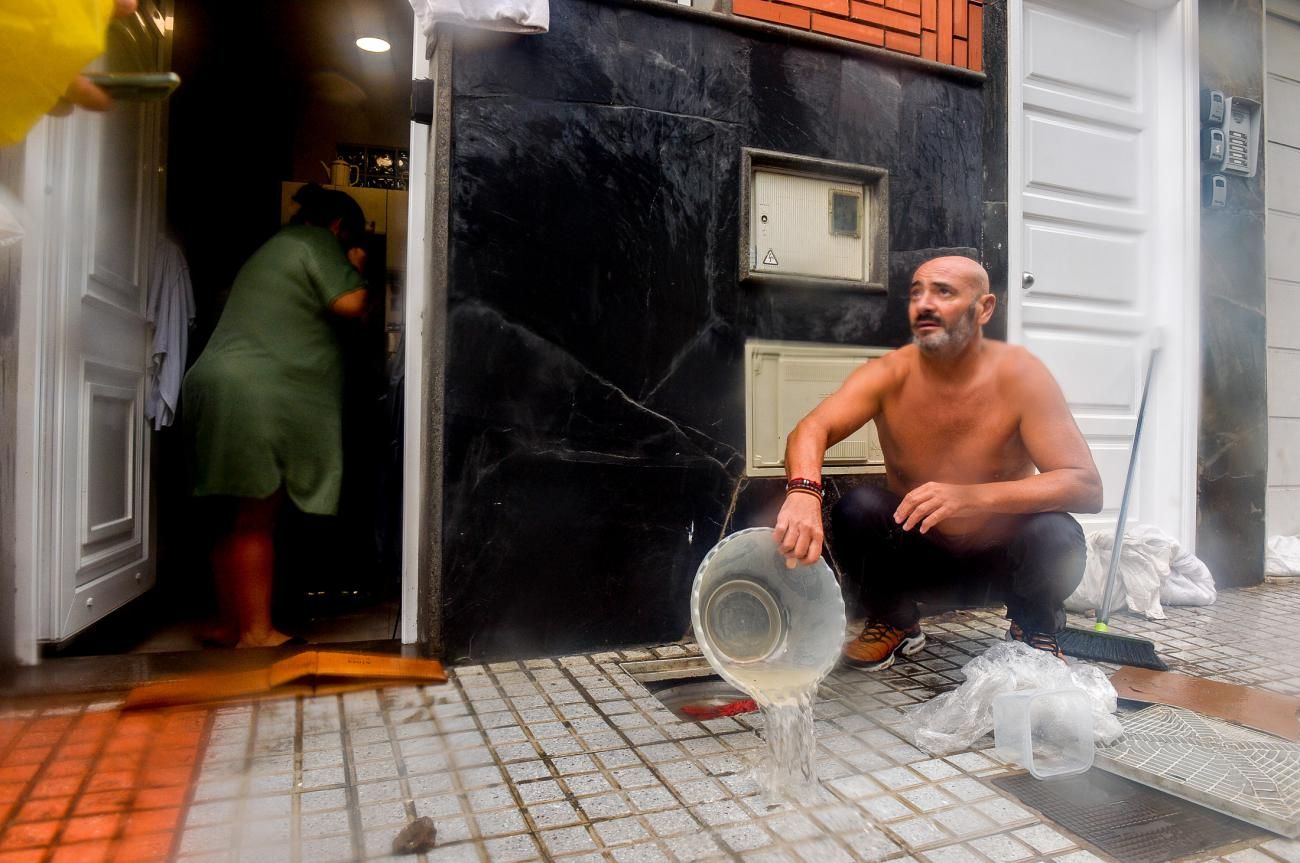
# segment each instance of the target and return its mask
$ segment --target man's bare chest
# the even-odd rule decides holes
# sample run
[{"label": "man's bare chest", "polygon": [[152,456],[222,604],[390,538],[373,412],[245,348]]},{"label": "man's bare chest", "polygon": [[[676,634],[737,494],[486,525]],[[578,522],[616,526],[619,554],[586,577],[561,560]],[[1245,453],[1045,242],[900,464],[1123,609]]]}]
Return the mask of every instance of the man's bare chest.
[{"label": "man's bare chest", "polygon": [[884,402],[877,424],[887,464],[892,460],[894,468],[922,481],[987,481],[1020,471],[1026,455],[1019,433],[1019,415],[992,386],[973,388],[963,392],[922,392],[917,389],[901,392]]}]

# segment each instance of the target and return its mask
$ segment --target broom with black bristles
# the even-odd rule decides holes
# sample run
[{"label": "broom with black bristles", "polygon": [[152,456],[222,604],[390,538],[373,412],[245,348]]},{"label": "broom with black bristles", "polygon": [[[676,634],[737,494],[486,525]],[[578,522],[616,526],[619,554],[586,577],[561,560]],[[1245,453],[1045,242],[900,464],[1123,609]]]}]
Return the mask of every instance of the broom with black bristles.
[{"label": "broom with black bristles", "polygon": [[1151,352],[1138,413],[1117,526],[1107,572],[1101,604],[1092,630],[1067,628],[1057,633],[1057,643],[1063,653],[1082,659],[1166,671],[1169,667],[1157,656],[1153,642],[1142,639],[1109,633],[1109,623],[1112,595],[1117,576],[1125,529],[1128,502],[1138,456],[1140,438],[1147,401],[1157,357],[1160,349],[1158,343]]}]

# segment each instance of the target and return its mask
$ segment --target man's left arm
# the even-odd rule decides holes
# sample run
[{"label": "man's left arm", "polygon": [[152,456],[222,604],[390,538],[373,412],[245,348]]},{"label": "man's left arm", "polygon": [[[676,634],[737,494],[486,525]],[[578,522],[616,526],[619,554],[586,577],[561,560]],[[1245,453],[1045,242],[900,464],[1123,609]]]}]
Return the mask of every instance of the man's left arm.
[{"label": "man's left arm", "polygon": [[1012,395],[1021,408],[1020,436],[1039,474],[1017,480],[969,485],[925,483],[904,496],[895,517],[908,530],[920,524],[922,534],[949,518],[982,513],[1024,514],[1042,512],[1098,512],[1102,505],[1102,484],[1090,450],[1074,420],[1060,387],[1042,362],[1025,351],[1017,363]]}]

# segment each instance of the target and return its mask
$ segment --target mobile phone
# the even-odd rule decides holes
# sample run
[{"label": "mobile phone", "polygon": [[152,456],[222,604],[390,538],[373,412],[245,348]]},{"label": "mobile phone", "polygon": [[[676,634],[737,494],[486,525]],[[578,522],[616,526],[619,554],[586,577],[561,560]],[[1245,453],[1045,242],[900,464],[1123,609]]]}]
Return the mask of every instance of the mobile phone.
[{"label": "mobile phone", "polygon": [[156,101],[164,99],[180,84],[180,78],[174,71],[164,73],[92,73],[85,76],[91,83],[104,90],[113,100],[136,101]]}]

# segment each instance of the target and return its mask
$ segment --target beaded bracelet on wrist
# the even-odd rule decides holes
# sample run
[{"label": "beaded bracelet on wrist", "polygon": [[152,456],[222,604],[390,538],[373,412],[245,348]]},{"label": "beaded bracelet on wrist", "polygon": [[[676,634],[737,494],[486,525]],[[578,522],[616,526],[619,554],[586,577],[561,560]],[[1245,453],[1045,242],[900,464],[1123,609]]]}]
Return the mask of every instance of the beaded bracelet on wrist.
[{"label": "beaded bracelet on wrist", "polygon": [[824,497],[824,491],[821,483],[813,480],[801,477],[787,479],[786,488],[787,493],[792,491],[799,490],[807,491],[815,494],[820,497]]}]

